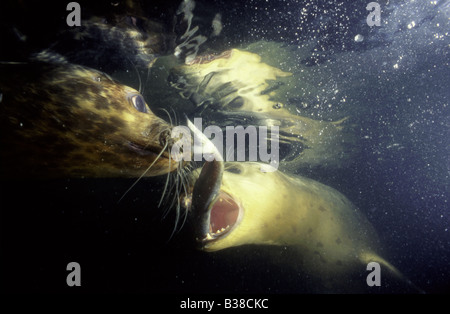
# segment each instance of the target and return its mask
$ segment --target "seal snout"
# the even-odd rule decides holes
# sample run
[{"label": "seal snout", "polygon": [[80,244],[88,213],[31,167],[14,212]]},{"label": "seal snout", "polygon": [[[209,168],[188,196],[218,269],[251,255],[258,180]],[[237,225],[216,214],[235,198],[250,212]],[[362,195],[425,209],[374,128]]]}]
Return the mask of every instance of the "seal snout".
[{"label": "seal snout", "polygon": [[196,225],[195,231],[197,242],[202,248],[206,248],[211,242],[216,241],[230,233],[242,218],[242,208],[233,196],[221,190],[223,171],[223,162],[219,162],[215,160],[211,162],[206,162],[202,168],[201,172],[195,183],[192,194],[192,212]]}]

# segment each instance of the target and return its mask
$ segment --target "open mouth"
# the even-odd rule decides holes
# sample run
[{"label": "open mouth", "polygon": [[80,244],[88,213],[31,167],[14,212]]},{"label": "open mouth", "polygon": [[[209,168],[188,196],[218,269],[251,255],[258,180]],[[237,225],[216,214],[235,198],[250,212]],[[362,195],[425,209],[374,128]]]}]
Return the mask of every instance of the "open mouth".
[{"label": "open mouth", "polygon": [[237,223],[240,219],[242,215],[242,208],[231,196],[224,192],[220,191],[216,200],[211,207],[209,214],[209,222],[207,218],[205,222],[209,224],[209,230],[201,241],[206,242],[212,241],[225,236],[235,227]]},{"label": "open mouth", "polygon": [[243,214],[243,209],[240,203],[234,199],[231,195],[222,190],[222,180],[224,168],[223,162],[215,160],[205,163],[194,185],[192,195],[192,213],[195,223],[195,227],[194,231],[196,240],[200,246],[205,247],[210,243],[228,235],[237,225],[242,218]]}]

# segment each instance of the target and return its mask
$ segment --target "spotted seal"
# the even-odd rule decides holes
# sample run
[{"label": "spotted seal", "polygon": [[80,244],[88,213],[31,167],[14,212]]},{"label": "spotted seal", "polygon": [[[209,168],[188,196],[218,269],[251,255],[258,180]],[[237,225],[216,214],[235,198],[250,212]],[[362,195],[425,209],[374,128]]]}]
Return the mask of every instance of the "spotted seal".
[{"label": "spotted seal", "polygon": [[139,92],[132,88],[121,84],[99,71],[67,62],[64,58],[40,56],[32,62],[21,64],[1,64],[0,91],[2,98],[0,105],[0,177],[5,178],[35,177],[40,178],[69,177],[138,177],[142,175],[153,176],[164,174],[176,169],[178,165],[168,153],[172,143],[170,136],[171,126],[152,112]]}]

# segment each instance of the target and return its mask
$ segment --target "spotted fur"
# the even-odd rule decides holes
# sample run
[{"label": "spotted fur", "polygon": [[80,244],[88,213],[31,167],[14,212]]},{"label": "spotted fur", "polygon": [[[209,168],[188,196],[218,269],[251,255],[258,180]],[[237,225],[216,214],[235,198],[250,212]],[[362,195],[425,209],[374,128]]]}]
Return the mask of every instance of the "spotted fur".
[{"label": "spotted fur", "polygon": [[2,95],[0,106],[0,176],[13,178],[22,177],[138,177],[145,171],[167,144],[167,149],[152,167],[147,175],[160,175],[171,171],[178,166],[170,157],[170,125],[153,114],[145,103],[146,113],[138,111],[132,103],[132,96],[142,97],[136,90],[121,84],[99,71],[66,62],[48,62],[43,55],[40,61],[19,65],[2,65],[0,79],[0,91]]}]

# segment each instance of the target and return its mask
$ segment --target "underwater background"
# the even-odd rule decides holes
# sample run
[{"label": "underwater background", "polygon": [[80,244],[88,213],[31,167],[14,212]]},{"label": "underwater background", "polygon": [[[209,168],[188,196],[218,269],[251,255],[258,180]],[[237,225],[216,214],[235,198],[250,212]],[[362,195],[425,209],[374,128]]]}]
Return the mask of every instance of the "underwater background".
[{"label": "underwater background", "polygon": [[[347,117],[355,142],[339,165],[305,165],[289,171],[311,178],[335,188],[348,197],[368,218],[375,228],[389,261],[426,293],[448,293],[450,289],[450,216],[449,208],[450,142],[449,33],[450,1],[378,1],[382,9],[380,27],[367,25],[367,1],[205,1],[196,1],[195,22],[210,21],[217,12],[221,13],[223,28],[221,35],[206,42],[208,49],[218,52],[233,48],[245,49],[261,56],[263,61],[294,75],[278,95],[292,111],[310,118],[331,121]],[[47,181],[1,181],[0,200],[0,255],[2,288],[11,291],[48,292],[72,292],[66,283],[66,265],[74,260],[82,266],[82,283],[79,292],[222,293],[321,293],[320,288],[301,281],[294,270],[271,262],[269,248],[248,246],[210,253],[195,250],[190,219],[172,236],[176,214],[168,209],[171,199],[162,208],[157,207],[166,178],[144,178],[119,202],[122,195],[135,181],[131,179],[74,179]],[[167,87],[167,93],[173,93],[156,69],[147,80],[144,96],[150,106],[179,108],[156,84]],[[17,19],[30,18],[29,24],[42,19],[42,32],[51,27],[51,10],[45,9],[42,17],[37,13],[2,18],[1,26],[6,28]],[[155,16],[169,19],[178,5],[177,1],[155,1]],[[121,73],[128,85],[138,88],[139,82],[134,72]],[[2,60],[14,60],[7,44],[0,47]],[[274,253],[289,259],[289,248],[278,247]],[[400,292],[383,286],[367,292],[380,293]],[[34,42],[36,47],[46,47],[46,38]]]}]

